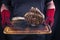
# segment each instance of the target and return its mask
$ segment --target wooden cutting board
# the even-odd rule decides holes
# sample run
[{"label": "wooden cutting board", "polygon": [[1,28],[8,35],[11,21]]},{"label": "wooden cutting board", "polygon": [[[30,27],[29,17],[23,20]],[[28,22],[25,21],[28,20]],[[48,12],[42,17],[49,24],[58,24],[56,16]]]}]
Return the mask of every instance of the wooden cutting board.
[{"label": "wooden cutting board", "polygon": [[51,26],[44,26],[46,27],[42,29],[44,30],[37,29],[33,30],[28,29],[30,28],[26,28],[23,30],[16,30],[10,27],[6,26],[4,29],[3,33],[6,34],[51,34],[52,32],[52,31],[50,27]]}]

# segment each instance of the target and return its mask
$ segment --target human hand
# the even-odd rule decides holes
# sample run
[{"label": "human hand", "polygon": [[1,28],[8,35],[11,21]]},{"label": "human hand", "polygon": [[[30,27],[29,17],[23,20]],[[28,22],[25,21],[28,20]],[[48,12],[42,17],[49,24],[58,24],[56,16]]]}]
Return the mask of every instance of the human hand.
[{"label": "human hand", "polygon": [[46,25],[50,25],[52,27],[54,23],[54,18],[46,18],[45,23]]}]

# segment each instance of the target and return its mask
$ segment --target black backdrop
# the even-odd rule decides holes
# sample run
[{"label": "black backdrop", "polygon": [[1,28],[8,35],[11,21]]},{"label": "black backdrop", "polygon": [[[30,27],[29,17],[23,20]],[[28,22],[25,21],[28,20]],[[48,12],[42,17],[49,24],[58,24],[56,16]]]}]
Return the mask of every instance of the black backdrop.
[{"label": "black backdrop", "polygon": [[[52,39],[51,40],[60,40],[60,7],[59,3],[60,1],[58,0],[54,0],[56,8],[55,17],[55,21],[53,29],[52,27],[53,33],[51,35],[47,35],[47,39],[49,40],[51,37]],[[0,40],[5,40],[6,38],[6,34],[5,36],[2,32],[3,30],[1,26],[0,25]],[[1,21],[1,15],[0,17],[0,23]],[[1,5],[1,0],[0,3]],[[1,22],[0,24],[1,25]]]},{"label": "black backdrop", "polygon": [[59,6],[60,2],[59,4],[60,1],[59,0],[55,0],[56,10],[55,19],[55,23],[53,31],[54,31],[52,35],[53,35],[54,38],[52,39],[59,40],[60,40],[60,4]]}]

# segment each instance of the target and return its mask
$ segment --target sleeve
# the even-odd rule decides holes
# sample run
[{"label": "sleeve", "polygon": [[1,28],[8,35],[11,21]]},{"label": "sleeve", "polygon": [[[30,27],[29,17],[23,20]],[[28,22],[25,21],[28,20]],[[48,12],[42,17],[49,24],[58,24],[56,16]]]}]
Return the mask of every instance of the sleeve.
[{"label": "sleeve", "polygon": [[9,8],[9,1],[7,0],[2,0],[2,4],[6,4],[5,5],[8,9],[9,10],[4,10],[1,12],[2,22],[2,26],[4,29],[5,25],[5,24],[10,25],[11,24],[10,21],[10,16],[11,14]]},{"label": "sleeve", "polygon": [[[49,9],[47,9],[46,12],[46,23],[50,25],[52,27],[54,23],[54,21],[55,9],[53,8]],[[49,2],[51,1],[46,1]]]}]

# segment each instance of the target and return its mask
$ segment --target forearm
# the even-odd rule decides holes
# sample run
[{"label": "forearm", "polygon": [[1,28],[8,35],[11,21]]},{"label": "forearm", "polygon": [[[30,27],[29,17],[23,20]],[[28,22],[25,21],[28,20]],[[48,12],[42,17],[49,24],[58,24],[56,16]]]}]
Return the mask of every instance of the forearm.
[{"label": "forearm", "polygon": [[47,7],[46,16],[50,18],[50,17],[54,17],[55,11],[55,6],[53,0],[47,3]]},{"label": "forearm", "polygon": [[[50,25],[52,26],[54,22],[54,18],[55,12],[55,6],[53,1],[54,0],[50,1],[47,5],[46,17],[48,25],[50,22],[51,24]],[[48,22],[48,20],[49,20],[49,21]]]},{"label": "forearm", "polygon": [[2,26],[9,23],[10,21],[10,12],[4,4],[3,3],[1,7],[1,11],[2,21]]}]

